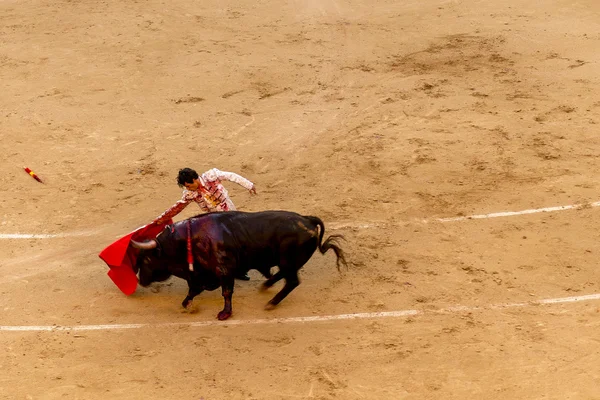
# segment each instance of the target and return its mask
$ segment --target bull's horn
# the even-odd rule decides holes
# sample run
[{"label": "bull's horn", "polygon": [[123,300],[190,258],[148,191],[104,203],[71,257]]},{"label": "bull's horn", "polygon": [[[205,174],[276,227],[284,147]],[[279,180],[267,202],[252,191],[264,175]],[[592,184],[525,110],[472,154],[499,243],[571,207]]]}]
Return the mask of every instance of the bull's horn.
[{"label": "bull's horn", "polygon": [[152,240],[144,242],[138,242],[134,240],[130,240],[133,247],[140,249],[148,250],[153,249],[157,247],[157,243],[156,240]]}]

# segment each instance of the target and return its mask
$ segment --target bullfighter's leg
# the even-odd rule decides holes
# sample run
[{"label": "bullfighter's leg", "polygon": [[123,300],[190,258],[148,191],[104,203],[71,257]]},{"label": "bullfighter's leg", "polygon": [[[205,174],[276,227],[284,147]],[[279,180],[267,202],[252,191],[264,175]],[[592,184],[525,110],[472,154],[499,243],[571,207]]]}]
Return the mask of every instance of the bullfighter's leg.
[{"label": "bullfighter's leg", "polygon": [[217,318],[220,320],[225,320],[231,316],[232,312],[232,297],[234,286],[234,276],[222,276],[222,294],[224,298],[224,306],[223,310],[218,313]]},{"label": "bullfighter's leg", "polygon": [[199,295],[203,290],[204,289],[193,285],[192,284],[188,279],[188,285],[189,289],[187,297],[186,297],[182,303],[182,306],[187,309],[190,305],[195,296]]},{"label": "bullfighter's leg", "polygon": [[245,281],[249,281],[250,279],[250,278],[247,273],[248,272],[241,271],[236,274],[236,279],[237,279]]},{"label": "bullfighter's leg", "polygon": [[281,266],[281,268],[287,272],[285,275],[285,284],[281,291],[276,294],[267,304],[265,307],[266,310],[271,310],[275,308],[287,295],[299,285],[300,281],[298,277],[298,270],[294,268],[287,267]]}]

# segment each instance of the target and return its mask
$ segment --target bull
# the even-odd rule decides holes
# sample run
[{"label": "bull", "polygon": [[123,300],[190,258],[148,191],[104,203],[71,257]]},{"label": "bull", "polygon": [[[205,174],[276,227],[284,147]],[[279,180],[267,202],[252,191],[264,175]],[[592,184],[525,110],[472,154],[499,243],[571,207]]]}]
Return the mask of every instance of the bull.
[{"label": "bull", "polygon": [[[294,212],[280,211],[248,212],[231,211],[204,214],[167,226],[155,239],[143,242],[132,241],[131,245],[140,250],[135,269],[140,285],[145,287],[154,282],[163,281],[173,276],[186,280],[190,289],[182,304],[187,309],[196,295],[205,290],[211,291],[221,287],[225,307],[217,315],[218,320],[225,320],[232,315],[232,299],[235,277],[246,274],[251,268],[257,270],[267,279],[262,285],[261,290],[266,290],[282,279],[286,281],[283,287],[266,305],[264,309],[273,309],[300,284],[298,272],[317,250],[324,254],[330,249],[335,252],[338,271],[341,263],[347,266],[344,254],[337,241],[342,235],[331,235],[323,242],[325,227],[321,219],[313,216],[302,216]],[[193,255],[193,269],[188,267],[188,231]],[[273,276],[270,269],[276,266],[278,270]]]}]

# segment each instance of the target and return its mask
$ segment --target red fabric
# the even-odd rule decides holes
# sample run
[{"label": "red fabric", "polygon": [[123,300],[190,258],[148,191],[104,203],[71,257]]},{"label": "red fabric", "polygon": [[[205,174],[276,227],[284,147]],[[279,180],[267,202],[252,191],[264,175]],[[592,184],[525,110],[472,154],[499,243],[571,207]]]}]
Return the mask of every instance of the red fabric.
[{"label": "red fabric", "polygon": [[119,239],[104,249],[99,256],[109,267],[108,275],[119,289],[126,295],[130,295],[134,293],[137,287],[137,277],[134,268],[136,263],[139,250],[129,246],[130,240],[143,241],[153,239],[163,230],[166,225],[172,224],[172,220],[169,220],[162,224],[154,224],[146,225],[138,229]]}]

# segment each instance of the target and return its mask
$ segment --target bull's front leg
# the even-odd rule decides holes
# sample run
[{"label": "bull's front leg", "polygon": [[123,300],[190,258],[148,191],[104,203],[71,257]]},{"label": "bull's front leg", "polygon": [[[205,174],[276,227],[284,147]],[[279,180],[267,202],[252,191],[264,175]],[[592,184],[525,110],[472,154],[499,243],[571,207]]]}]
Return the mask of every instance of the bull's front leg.
[{"label": "bull's front leg", "polygon": [[203,291],[202,287],[193,283],[190,278],[189,280],[188,278],[188,285],[189,289],[187,297],[186,297],[182,303],[182,306],[187,309],[191,304],[195,296],[199,294]]},{"label": "bull's front leg", "polygon": [[218,313],[217,318],[220,320],[225,320],[229,318],[232,314],[232,296],[234,288],[234,276],[223,276],[221,285],[222,287],[222,294],[224,298],[224,306],[223,310]]}]

